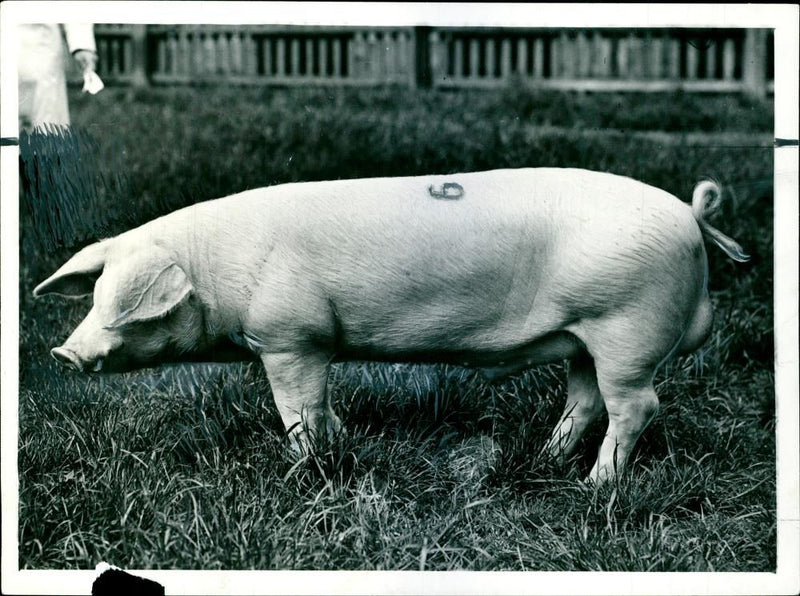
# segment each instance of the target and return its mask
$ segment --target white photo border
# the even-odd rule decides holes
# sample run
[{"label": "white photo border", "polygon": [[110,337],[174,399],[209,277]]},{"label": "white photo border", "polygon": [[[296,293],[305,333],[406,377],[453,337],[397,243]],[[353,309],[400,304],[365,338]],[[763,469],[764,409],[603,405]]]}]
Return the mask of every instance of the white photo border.
[{"label": "white photo border", "polygon": [[[766,28],[775,29],[775,138],[796,140],[793,146],[775,148],[775,311],[777,466],[778,470],[777,533],[778,552],[776,573],[657,573],[527,572],[185,571],[129,570],[164,585],[168,594],[546,594],[779,594],[800,592],[800,485],[798,404],[798,134],[798,6],[789,4],[562,4],[293,2],[44,2],[12,0],[0,4],[0,71],[2,95],[0,125],[3,138],[18,137],[15,24],[41,21],[44,14],[49,22],[137,23],[251,23],[357,25],[419,25],[549,27],[721,27]],[[18,176],[18,146],[2,146],[2,183],[1,252],[2,298],[0,381],[2,385],[2,593],[7,594],[89,594],[96,571],[35,571],[18,569],[18,335],[19,331]]]}]

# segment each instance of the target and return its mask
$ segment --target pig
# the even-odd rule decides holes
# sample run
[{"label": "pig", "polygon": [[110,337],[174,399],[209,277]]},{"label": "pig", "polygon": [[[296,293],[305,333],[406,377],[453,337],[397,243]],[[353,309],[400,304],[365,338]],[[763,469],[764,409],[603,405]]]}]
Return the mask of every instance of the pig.
[{"label": "pig", "polygon": [[85,247],[34,290],[34,295],[56,294],[68,297],[94,296],[92,309],[62,346],[51,349],[54,359],[80,372],[123,371],[173,360],[253,358],[263,362],[280,415],[294,446],[309,450],[317,433],[337,432],[342,424],[332,409],[326,386],[330,363],[345,360],[446,363],[480,369],[490,377],[512,374],[541,363],[568,360],[566,408],[544,449],[556,459],[572,453],[587,428],[606,409],[609,425],[587,480],[601,484],[621,472],[635,443],[659,407],[652,380],[657,369],[671,357],[696,351],[711,333],[712,310],[707,289],[708,269],[704,237],[738,262],[749,259],[738,244],[705,221],[721,202],[721,189],[713,180],[697,183],[690,206],[665,191],[620,175],[570,168],[522,168],[456,174],[293,183],[247,191],[183,208],[122,234]]}]

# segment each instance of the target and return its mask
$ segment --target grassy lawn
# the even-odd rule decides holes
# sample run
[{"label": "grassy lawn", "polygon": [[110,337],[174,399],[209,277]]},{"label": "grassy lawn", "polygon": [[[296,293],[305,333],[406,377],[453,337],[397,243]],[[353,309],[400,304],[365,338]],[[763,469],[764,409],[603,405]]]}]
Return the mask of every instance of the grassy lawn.
[{"label": "grassy lawn", "polygon": [[[72,214],[59,241],[32,223],[30,210],[21,210],[20,335],[20,567],[25,568],[93,568],[101,559],[125,568],[244,569],[310,569],[770,571],[776,563],[771,107],[733,97],[538,94],[515,87],[499,93],[420,93],[385,91],[199,89],[107,90],[92,99],[72,94],[73,123],[92,140],[83,145],[82,177],[63,198]],[[85,242],[118,232],[183,205],[265,185],[289,181],[448,172],[522,166],[578,166],[632,176],[689,200],[695,182],[710,175],[724,185],[733,198],[714,222],[754,256],[748,264],[735,264],[710,246],[710,287],[717,317],[712,337],[698,353],[669,363],[656,377],[661,410],[641,439],[628,473],[617,485],[594,490],[580,483],[593,461],[604,429],[599,423],[572,461],[558,468],[538,456],[566,399],[564,366],[555,363],[491,384],[469,369],[356,363],[334,366],[331,381],[334,405],[349,432],[298,463],[284,452],[282,427],[264,372],[254,365],[151,371],[96,378],[62,371],[47,352],[73,330],[90,306],[88,301],[32,300],[31,289]],[[57,217],[43,212],[45,202],[33,208],[37,217]]]}]

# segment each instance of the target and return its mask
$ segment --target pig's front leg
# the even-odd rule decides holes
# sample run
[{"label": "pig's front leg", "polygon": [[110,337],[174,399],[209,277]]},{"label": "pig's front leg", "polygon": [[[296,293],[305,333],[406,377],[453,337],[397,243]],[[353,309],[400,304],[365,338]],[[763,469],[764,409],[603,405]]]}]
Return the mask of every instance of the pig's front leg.
[{"label": "pig's front leg", "polygon": [[326,354],[317,352],[308,353],[290,352],[288,353],[267,353],[260,356],[267,373],[276,405],[289,436],[290,443],[294,449],[302,453],[307,452],[313,445],[313,441],[322,431],[330,435],[339,431],[342,423],[332,410],[327,389],[327,380],[330,357]]}]

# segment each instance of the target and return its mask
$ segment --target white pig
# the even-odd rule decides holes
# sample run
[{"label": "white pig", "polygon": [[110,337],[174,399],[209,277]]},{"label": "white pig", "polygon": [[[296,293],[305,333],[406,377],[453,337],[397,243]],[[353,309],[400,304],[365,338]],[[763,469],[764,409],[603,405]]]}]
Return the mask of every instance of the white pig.
[{"label": "white pig", "polygon": [[710,180],[698,183],[690,207],[666,192],[626,177],[577,169],[535,168],[446,175],[295,183],[254,190],[190,206],[83,249],[34,290],[34,295],[94,296],[93,308],[64,344],[51,352],[58,361],[82,371],[123,370],[173,359],[195,359],[235,341],[264,364],[282,420],[296,444],[306,448],[312,433],[341,427],[326,394],[328,370],[331,361],[356,359],[451,363],[483,369],[490,376],[508,374],[540,363],[570,359],[567,404],[546,448],[554,456],[571,453],[587,427],[605,408],[610,422],[589,480],[601,482],[621,471],[635,443],[659,406],[652,379],[657,368],[671,356],[696,350],[708,336],[713,318],[707,289],[708,268],[703,235],[736,260],[747,260],[740,247],[704,220],[720,202],[720,188]]}]

